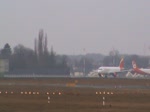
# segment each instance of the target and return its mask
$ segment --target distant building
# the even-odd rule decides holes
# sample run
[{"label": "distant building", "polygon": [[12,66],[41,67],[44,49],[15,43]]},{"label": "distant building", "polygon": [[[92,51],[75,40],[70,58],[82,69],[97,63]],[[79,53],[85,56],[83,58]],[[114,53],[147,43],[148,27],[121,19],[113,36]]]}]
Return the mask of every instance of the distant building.
[{"label": "distant building", "polygon": [[0,59],[0,73],[10,72],[9,71],[9,60],[7,59]]}]

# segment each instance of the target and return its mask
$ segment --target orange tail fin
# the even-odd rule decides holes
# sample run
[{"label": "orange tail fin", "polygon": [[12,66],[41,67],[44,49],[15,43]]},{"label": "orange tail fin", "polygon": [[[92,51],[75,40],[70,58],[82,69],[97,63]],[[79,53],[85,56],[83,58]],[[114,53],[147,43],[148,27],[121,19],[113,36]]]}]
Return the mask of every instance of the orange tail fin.
[{"label": "orange tail fin", "polygon": [[124,67],[124,60],[123,57],[120,61],[120,64],[119,66],[122,70]]}]

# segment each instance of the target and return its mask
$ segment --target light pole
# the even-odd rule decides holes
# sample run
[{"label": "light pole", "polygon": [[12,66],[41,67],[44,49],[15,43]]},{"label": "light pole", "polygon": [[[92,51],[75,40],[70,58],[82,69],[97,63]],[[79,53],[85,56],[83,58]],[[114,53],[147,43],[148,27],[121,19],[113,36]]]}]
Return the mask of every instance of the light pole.
[{"label": "light pole", "polygon": [[86,72],[85,68],[85,64],[86,64],[85,60],[86,56],[85,58],[86,55],[85,48],[83,50],[84,54],[83,65],[84,65],[83,70],[84,77],[86,75],[85,71]]}]

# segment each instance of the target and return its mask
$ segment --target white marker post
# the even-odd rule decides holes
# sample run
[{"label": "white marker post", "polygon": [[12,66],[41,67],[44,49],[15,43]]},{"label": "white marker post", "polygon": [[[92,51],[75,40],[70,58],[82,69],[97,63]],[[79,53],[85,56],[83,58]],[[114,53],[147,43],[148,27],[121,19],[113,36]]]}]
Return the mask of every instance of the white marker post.
[{"label": "white marker post", "polygon": [[104,107],[105,105],[105,97],[103,97],[103,103],[102,101]]},{"label": "white marker post", "polygon": [[50,96],[48,96],[48,103],[50,103]]}]

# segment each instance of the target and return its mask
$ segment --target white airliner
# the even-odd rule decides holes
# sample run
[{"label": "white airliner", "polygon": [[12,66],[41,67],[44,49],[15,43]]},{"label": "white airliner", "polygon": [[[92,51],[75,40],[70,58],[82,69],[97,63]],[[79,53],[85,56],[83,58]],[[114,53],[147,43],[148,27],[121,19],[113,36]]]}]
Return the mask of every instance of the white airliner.
[{"label": "white airliner", "polygon": [[100,77],[104,77],[103,76],[107,77],[107,75],[111,75],[115,77],[117,76],[117,73],[124,72],[124,60],[123,57],[120,61],[120,65],[117,67],[108,67],[104,66],[103,68],[103,66],[98,68],[98,74]]},{"label": "white airliner", "polygon": [[132,61],[133,71],[134,72],[138,74],[145,75],[150,75],[150,69],[138,68],[138,67],[135,61]]}]

